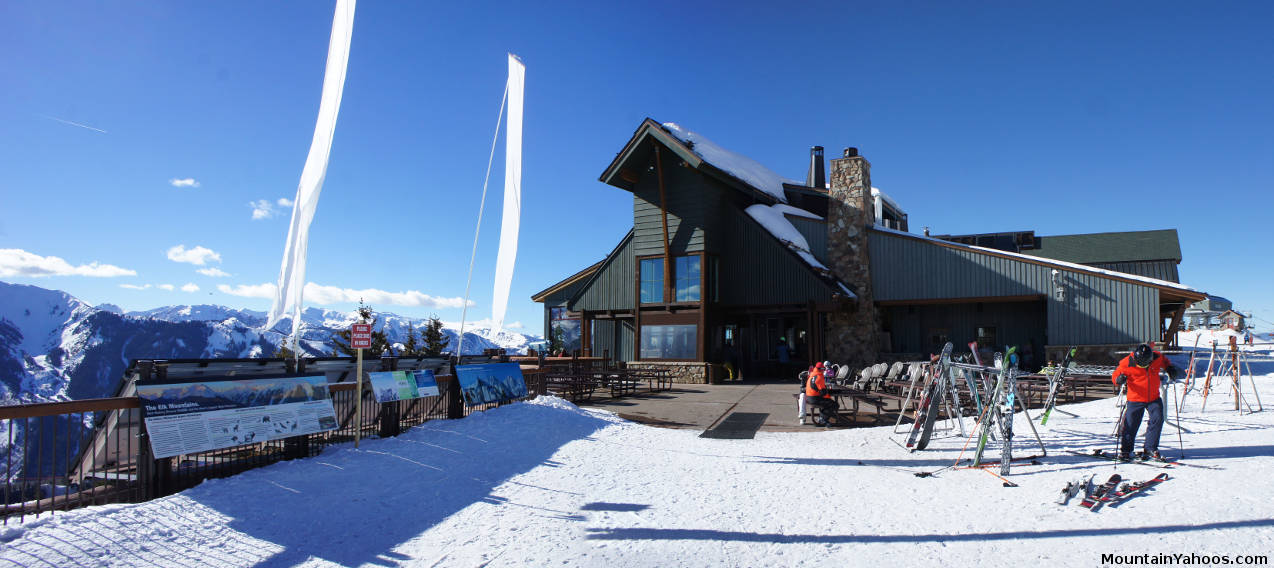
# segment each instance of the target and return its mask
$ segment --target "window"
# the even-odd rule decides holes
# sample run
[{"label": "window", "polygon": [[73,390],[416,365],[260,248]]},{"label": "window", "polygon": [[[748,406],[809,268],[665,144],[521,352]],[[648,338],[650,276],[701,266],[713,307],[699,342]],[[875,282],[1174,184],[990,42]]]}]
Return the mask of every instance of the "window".
[{"label": "window", "polygon": [[687,325],[645,325],[641,327],[641,359],[695,359],[697,352],[697,326],[693,324]]},{"label": "window", "polygon": [[674,274],[675,278],[675,302],[696,302],[700,300],[700,287],[701,259],[697,256],[688,256],[675,258]]},{"label": "window", "polygon": [[989,348],[994,349],[997,344],[996,331],[996,327],[977,327],[976,331],[977,337],[977,343],[980,348]]},{"label": "window", "polygon": [[549,349],[552,354],[563,353],[569,353],[581,347],[580,320],[567,317],[567,309],[563,307],[550,308],[550,328]]},{"label": "window", "polygon": [[658,303],[663,302],[664,274],[662,258],[653,258],[640,260],[640,303]]}]

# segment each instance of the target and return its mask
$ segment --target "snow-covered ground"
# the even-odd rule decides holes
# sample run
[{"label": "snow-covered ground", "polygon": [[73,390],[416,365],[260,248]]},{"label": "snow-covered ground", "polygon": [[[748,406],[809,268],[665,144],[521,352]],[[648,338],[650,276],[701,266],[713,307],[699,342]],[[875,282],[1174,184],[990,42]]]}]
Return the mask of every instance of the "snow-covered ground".
[{"label": "snow-covered ground", "polygon": [[[747,566],[1095,566],[1104,564],[1103,555],[1152,555],[1143,564],[1177,553],[1200,564],[1274,552],[1274,410],[1239,414],[1227,388],[1214,391],[1206,412],[1201,414],[1199,392],[1191,392],[1180,410],[1185,458],[1165,483],[1116,507],[1091,511],[1052,502],[1067,481],[1094,474],[1099,482],[1115,472],[1137,481],[1166,471],[1137,464],[1120,465],[1069,454],[1065,451],[1114,446],[1111,434],[1118,411],[1113,399],[1060,407],[1078,418],[1056,412],[1041,431],[1049,456],[1012,468],[1013,489],[984,471],[945,469],[959,457],[965,439],[952,435],[936,438],[927,451],[910,454],[894,442],[890,427],[797,433],[760,432],[754,440],[700,439],[699,432],[648,427],[549,397],[498,408],[457,421],[427,423],[397,438],[331,448],[319,457],[272,465],[144,504],[104,506],[62,513],[0,528],[0,565],[33,566]],[[1252,361],[1256,384],[1266,403],[1274,402],[1274,362]],[[1021,456],[1040,452],[1020,414],[1015,442]],[[1161,448],[1173,458],[1180,454],[1177,431],[1165,425]]]}]

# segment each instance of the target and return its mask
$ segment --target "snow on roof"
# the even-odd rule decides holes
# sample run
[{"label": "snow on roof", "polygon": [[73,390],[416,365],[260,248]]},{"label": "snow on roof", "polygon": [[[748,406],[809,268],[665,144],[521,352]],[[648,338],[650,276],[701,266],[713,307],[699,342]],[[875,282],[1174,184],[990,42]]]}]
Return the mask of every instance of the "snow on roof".
[{"label": "snow on roof", "polygon": [[790,215],[817,220],[822,221],[824,218],[808,211],[784,204],[776,204],[771,207],[785,215]]},{"label": "snow on roof", "polygon": [[[757,204],[745,208],[746,212],[763,227],[787,247],[795,252],[809,265],[817,271],[829,277],[835,278],[829,269],[815,258],[810,251],[808,243],[804,237],[784,215],[788,214],[814,218],[818,217],[806,211],[784,204],[776,204],[772,206]],[[850,298],[858,297],[838,280],[836,281],[840,289]]]},{"label": "snow on roof", "polygon": [[1017,258],[1038,264],[1044,264],[1081,272],[1104,275],[1138,281],[1155,286],[1199,293],[1197,289],[1177,283],[1133,274],[1107,270],[1079,264],[996,249],[963,244],[930,237],[922,236],[877,225],[874,229],[881,232],[889,233],[932,242],[954,247]]},{"label": "snow on roof", "polygon": [[888,204],[897,211],[903,211],[896,201],[879,189],[872,186],[871,191],[873,197],[880,197],[881,200]]},{"label": "snow on roof", "polygon": [[780,202],[787,202],[782,184],[804,185],[803,183],[783,177],[752,159],[723,148],[700,134],[690,131],[675,123],[663,123],[663,127],[676,138],[691,147],[691,151],[713,166],[733,176],[756,189],[772,196]]}]

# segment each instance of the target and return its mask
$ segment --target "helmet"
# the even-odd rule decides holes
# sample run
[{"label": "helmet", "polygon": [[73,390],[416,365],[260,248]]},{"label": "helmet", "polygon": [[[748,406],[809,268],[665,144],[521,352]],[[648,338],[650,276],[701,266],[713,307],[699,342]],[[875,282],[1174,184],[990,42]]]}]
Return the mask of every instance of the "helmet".
[{"label": "helmet", "polygon": [[826,368],[826,367],[830,367],[832,364],[828,361],[824,361],[821,365]]},{"label": "helmet", "polygon": [[1132,362],[1137,366],[1143,368],[1148,367],[1154,358],[1154,353],[1148,344],[1141,344],[1136,347],[1132,354]]}]

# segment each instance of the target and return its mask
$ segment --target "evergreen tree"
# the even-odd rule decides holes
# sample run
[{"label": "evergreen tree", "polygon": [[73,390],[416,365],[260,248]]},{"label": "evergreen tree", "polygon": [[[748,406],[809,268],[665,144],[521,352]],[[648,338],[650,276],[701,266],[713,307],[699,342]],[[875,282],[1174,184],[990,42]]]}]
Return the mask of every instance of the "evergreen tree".
[{"label": "evergreen tree", "polygon": [[417,356],[422,355],[423,350],[417,340],[417,335],[412,324],[408,322],[407,336],[401,353],[402,356]]},{"label": "evergreen tree", "polygon": [[450,339],[443,332],[443,325],[436,315],[432,315],[429,319],[425,327],[422,332],[423,346],[423,355],[433,357],[440,356],[446,351],[449,346]]},{"label": "evergreen tree", "polygon": [[548,353],[549,355],[554,356],[561,354],[564,348],[564,330],[559,326],[553,325],[550,330]]},{"label": "evergreen tree", "polygon": [[290,346],[292,343],[292,337],[290,336],[277,346],[275,351],[272,356],[273,358],[296,359],[298,355],[292,350]]},{"label": "evergreen tree", "polygon": [[[364,358],[373,358],[380,357],[391,348],[385,330],[376,331],[377,320],[374,310],[360,299],[358,311],[360,323],[368,323],[372,324],[371,344],[370,348],[364,348]],[[351,329],[345,329],[335,333],[331,339],[333,347],[332,356],[357,356],[357,350],[350,347],[351,335]]]}]

